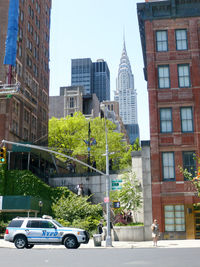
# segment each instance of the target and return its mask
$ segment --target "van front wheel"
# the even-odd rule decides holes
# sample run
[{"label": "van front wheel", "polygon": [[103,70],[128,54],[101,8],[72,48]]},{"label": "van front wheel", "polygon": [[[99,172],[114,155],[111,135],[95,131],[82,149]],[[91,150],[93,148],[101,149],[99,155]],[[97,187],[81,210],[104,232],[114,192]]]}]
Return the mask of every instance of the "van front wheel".
[{"label": "van front wheel", "polygon": [[71,235],[72,236],[67,236],[64,240],[64,244],[66,248],[71,249],[77,249],[79,247],[79,243],[77,241],[76,237]]}]

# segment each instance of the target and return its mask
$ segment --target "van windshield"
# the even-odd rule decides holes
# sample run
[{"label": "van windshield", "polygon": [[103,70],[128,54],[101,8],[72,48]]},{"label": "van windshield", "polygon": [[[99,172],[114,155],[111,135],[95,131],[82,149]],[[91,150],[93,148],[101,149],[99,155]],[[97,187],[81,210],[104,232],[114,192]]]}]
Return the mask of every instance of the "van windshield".
[{"label": "van windshield", "polygon": [[60,223],[55,220],[52,221],[58,226],[61,227],[63,227]]}]

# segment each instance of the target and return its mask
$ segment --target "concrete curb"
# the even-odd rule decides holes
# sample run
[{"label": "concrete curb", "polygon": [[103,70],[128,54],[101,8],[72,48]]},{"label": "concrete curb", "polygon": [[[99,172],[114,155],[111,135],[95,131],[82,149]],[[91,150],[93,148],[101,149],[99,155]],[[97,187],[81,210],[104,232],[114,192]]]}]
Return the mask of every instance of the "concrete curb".
[{"label": "concrete curb", "polygon": [[[158,241],[158,245],[157,247],[153,247],[152,241],[133,242],[129,242],[113,241],[112,243],[112,247],[106,247],[105,242],[106,241],[102,241],[102,243],[100,247],[95,247],[94,244],[93,240],[91,239],[88,244],[82,244],[79,249],[103,249],[124,248],[128,249],[147,248],[159,249],[166,248],[200,248],[200,240],[162,240]],[[61,245],[35,245],[34,248],[39,249],[65,249],[65,247]],[[15,248],[14,244],[3,240],[4,239],[0,239],[0,248]]]}]

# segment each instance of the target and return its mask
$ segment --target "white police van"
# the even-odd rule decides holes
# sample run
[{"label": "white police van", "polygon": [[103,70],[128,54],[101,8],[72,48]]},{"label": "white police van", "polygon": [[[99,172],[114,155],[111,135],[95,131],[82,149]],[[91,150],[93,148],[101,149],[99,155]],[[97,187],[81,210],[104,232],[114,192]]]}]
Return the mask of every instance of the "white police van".
[{"label": "white police van", "polygon": [[4,240],[11,242],[13,242],[18,249],[28,248],[32,248],[36,244],[63,244],[66,248],[70,249],[74,249],[78,248],[82,244],[87,244],[89,241],[89,233],[81,229],[64,227],[50,216],[45,215],[41,218],[35,218],[31,217],[25,218],[18,217],[12,220],[6,229],[5,235],[4,236]]}]

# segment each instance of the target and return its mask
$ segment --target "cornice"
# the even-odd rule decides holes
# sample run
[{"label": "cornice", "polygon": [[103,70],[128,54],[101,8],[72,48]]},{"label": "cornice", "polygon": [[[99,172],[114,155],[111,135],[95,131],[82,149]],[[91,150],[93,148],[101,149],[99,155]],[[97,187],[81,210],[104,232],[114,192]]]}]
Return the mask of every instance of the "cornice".
[{"label": "cornice", "polygon": [[180,18],[195,17],[200,17],[200,0],[168,0],[166,1],[138,3],[137,4],[137,11],[139,26],[140,35],[143,53],[144,67],[144,72],[145,80],[147,80],[146,61],[146,52],[145,29],[145,22],[146,20],[153,21],[151,20],[172,19]]}]

